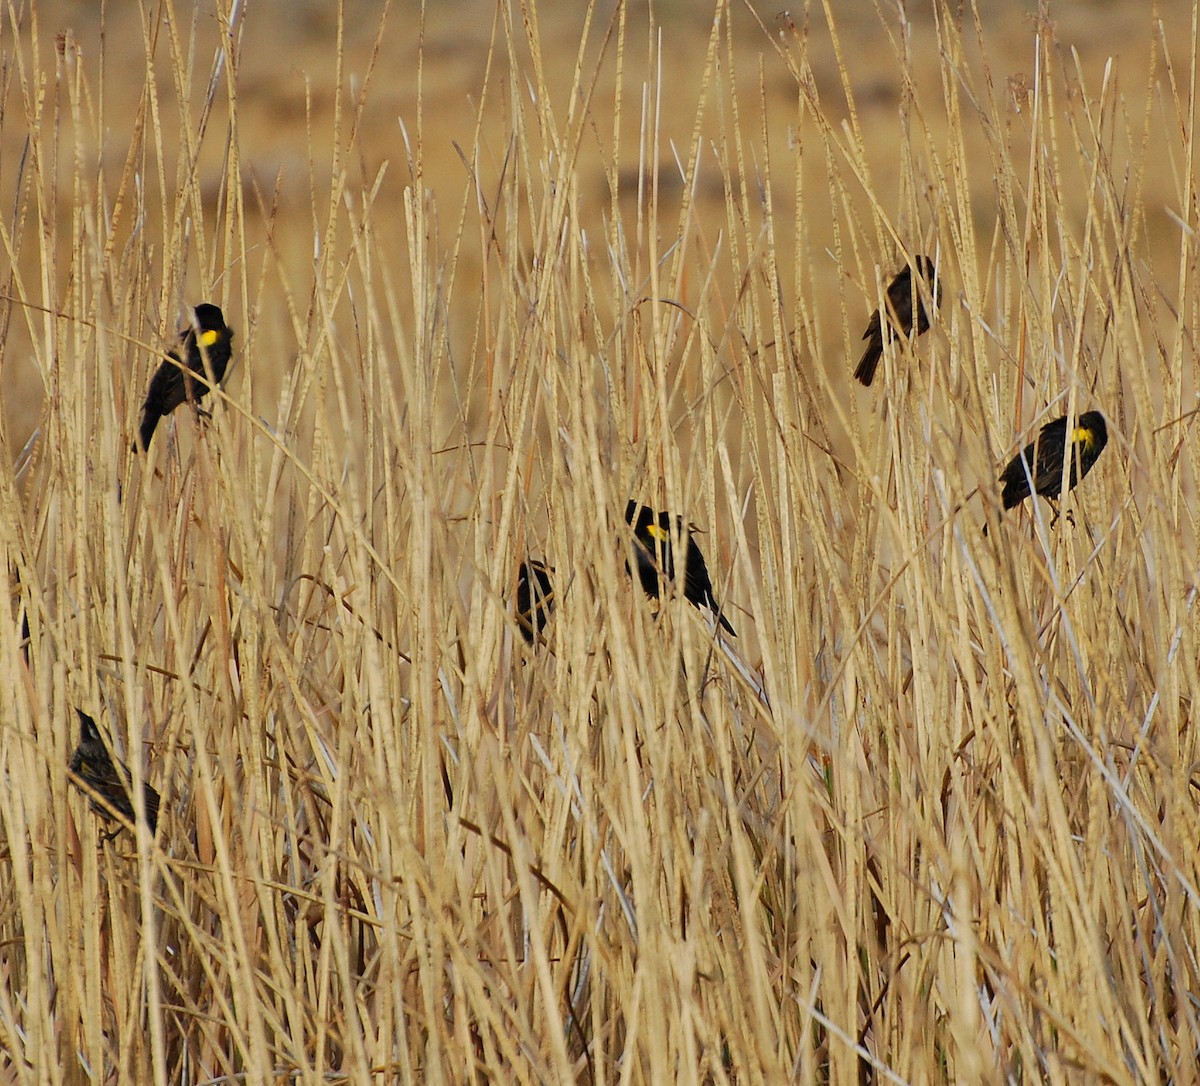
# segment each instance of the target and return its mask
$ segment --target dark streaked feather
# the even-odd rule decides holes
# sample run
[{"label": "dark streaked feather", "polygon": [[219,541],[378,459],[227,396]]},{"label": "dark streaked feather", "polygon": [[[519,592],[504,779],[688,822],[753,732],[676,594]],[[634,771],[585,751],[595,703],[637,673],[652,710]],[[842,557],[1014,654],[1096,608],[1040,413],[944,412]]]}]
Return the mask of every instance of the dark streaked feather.
[{"label": "dark streaked feather", "polygon": [[[905,336],[913,333],[913,303],[915,294],[917,303],[916,336],[924,333],[930,326],[929,315],[918,291],[914,290],[911,266],[905,266],[893,279],[887,288],[886,297],[887,317],[886,336],[889,341],[895,337],[897,330]],[[872,314],[862,338],[868,343],[854,375],[866,387],[871,385],[884,350],[885,330],[879,309]],[[918,255],[915,259],[916,265],[931,290],[935,307],[940,306],[942,293],[941,282],[937,276],[934,262],[928,256]]]},{"label": "dark streaked feather", "polygon": [[[131,772],[123,762],[115,763],[92,717],[76,708],[81,727],[81,740],[72,755],[69,766],[73,782],[91,797],[91,808],[108,821],[124,821],[132,825],[135,816],[132,794],[133,781]],[[156,832],[160,801],[159,793],[147,782],[143,784],[143,803],[147,825],[152,835]]]}]

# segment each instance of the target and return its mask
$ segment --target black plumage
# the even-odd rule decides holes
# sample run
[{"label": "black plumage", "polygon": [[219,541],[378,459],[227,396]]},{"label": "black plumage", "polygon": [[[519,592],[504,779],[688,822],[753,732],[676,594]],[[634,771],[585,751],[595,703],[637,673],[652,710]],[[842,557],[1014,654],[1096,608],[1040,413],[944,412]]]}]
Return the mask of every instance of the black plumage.
[{"label": "black plumage", "polygon": [[1107,427],[1103,415],[1097,411],[1089,411],[1080,416],[1077,424],[1069,430],[1066,415],[1044,425],[1035,441],[1026,446],[1003,470],[999,480],[1003,484],[1002,501],[1005,509],[1011,509],[1034,492],[1049,498],[1059,498],[1063,475],[1064,455],[1070,456],[1066,490],[1070,492],[1091,469],[1107,444]]},{"label": "black plumage", "polygon": [[[913,333],[913,304],[918,305],[915,334],[919,335],[930,328],[929,316],[912,279],[912,266],[905,266],[893,279],[886,291],[887,320],[886,335],[889,342],[894,339],[897,331],[907,336]],[[878,308],[872,315],[862,338],[868,343],[854,374],[855,378],[867,387],[871,385],[884,350],[885,327]],[[933,260],[926,255],[917,255],[915,259],[916,266],[930,289],[935,307],[941,307],[942,288]]]},{"label": "black plumage", "polygon": [[206,378],[204,359],[206,355],[213,379],[217,384],[223,379],[231,356],[231,343],[234,333],[227,327],[220,307],[203,302],[193,310],[194,324],[182,332],[179,347],[169,352],[169,360],[164,360],[153,375],[142,410],[138,439],[134,444],[134,450],[147,450],[159,421],[185,402],[197,404],[210,390],[207,384],[192,377],[192,372]]},{"label": "black plumage", "polygon": [[[128,767],[119,760],[115,763],[92,717],[76,708],[81,727],[81,741],[73,753],[69,765],[73,782],[91,798],[91,807],[107,821],[123,822],[110,837],[133,823],[135,815],[132,799],[132,774]],[[159,793],[147,782],[143,782],[143,803],[147,825],[152,836],[156,831],[160,802]]]},{"label": "black plumage", "polygon": [[681,518],[665,512],[656,512],[630,499],[625,510],[625,520],[633,529],[639,580],[644,591],[652,598],[659,599],[661,581],[675,581],[676,566],[673,551],[675,539],[686,540],[684,568],[684,597],[696,606],[709,608],[715,615],[719,625],[732,636],[736,636],[735,630],[721,612],[721,608],[714,596],[711,582],[704,558],[690,531],[684,526]]},{"label": "black plumage", "polygon": [[516,616],[518,625],[525,640],[532,645],[541,635],[555,607],[555,597],[551,576],[554,570],[543,562],[535,559],[528,559],[519,565],[516,595]]}]

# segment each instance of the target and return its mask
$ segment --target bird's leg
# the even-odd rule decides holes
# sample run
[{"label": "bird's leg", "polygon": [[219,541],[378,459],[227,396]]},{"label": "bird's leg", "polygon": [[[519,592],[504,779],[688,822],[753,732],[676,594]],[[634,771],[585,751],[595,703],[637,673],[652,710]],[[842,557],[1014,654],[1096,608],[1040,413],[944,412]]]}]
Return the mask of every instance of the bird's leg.
[{"label": "bird's leg", "polygon": [[1074,528],[1075,522],[1073,510],[1069,510],[1062,512],[1057,502],[1052,499],[1047,499],[1053,510],[1054,514],[1049,526],[1051,530],[1057,525],[1060,520],[1065,520],[1067,524]]},{"label": "bird's leg", "polygon": [[212,420],[211,412],[201,407],[201,396],[205,390],[201,390],[198,385],[189,378],[185,387],[187,402],[192,406],[198,422],[202,420]]}]

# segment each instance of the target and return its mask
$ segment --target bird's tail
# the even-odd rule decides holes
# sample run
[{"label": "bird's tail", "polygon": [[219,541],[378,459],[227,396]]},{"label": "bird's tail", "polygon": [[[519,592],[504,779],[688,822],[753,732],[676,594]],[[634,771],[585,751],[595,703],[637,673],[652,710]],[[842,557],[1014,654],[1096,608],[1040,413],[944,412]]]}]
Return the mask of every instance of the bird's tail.
[{"label": "bird's tail", "polygon": [[873,340],[868,345],[854,373],[854,377],[865,386],[869,387],[872,383],[882,356],[882,343],[877,344]]},{"label": "bird's tail", "polygon": [[158,413],[150,410],[143,411],[138,438],[133,444],[134,451],[148,451],[154,433],[160,417]]}]

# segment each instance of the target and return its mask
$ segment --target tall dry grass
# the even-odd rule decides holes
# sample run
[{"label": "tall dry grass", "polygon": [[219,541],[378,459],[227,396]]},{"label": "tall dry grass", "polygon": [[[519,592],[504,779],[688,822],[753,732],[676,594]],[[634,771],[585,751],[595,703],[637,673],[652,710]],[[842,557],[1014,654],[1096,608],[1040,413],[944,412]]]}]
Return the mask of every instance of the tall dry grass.
[{"label": "tall dry grass", "polygon": [[[1188,1082],[1197,1067],[1197,618],[1195,375],[1197,316],[1196,9],[1175,34],[1144,13],[1145,49],[1111,64],[1073,52],[1048,16],[1023,24],[1024,75],[1004,70],[987,19],[974,9],[840,16],[831,4],[760,23],[749,9],[720,4],[698,38],[686,18],[596,4],[548,41],[536,4],[497,8],[460,116],[433,111],[436,11],[332,24],[332,97],[304,99],[300,202],[251,162],[269,127],[246,92],[263,54],[245,47],[254,4],[207,13],[149,5],[108,40],[140,43],[141,68],[115,64],[19,4],[3,12],[3,383],[37,380],[36,420],[6,412],[0,524],[14,588],[0,617],[0,1071],[4,1082]],[[186,306],[207,298],[226,307],[238,359],[207,427],[179,410],[145,458],[129,448],[144,384]],[[622,510],[631,495],[692,518],[738,639],[717,645],[699,613],[675,599],[656,612],[627,579]],[[996,470],[1048,417],[1093,406],[1108,415],[1111,445],[1055,525],[1045,502],[999,518]],[[76,704],[96,713],[134,769],[163,792],[161,830],[99,845],[97,821],[67,779]],[[933,332],[889,356],[869,394],[847,380],[883,282],[915,251],[936,253],[946,298]],[[524,647],[510,605],[517,563],[530,552],[556,566],[559,606],[543,647]],[[397,81],[417,90],[385,137],[364,120]],[[432,181],[454,140],[458,182]],[[19,648],[20,608],[31,622],[28,665]],[[418,63],[396,63],[400,32]]]}]

